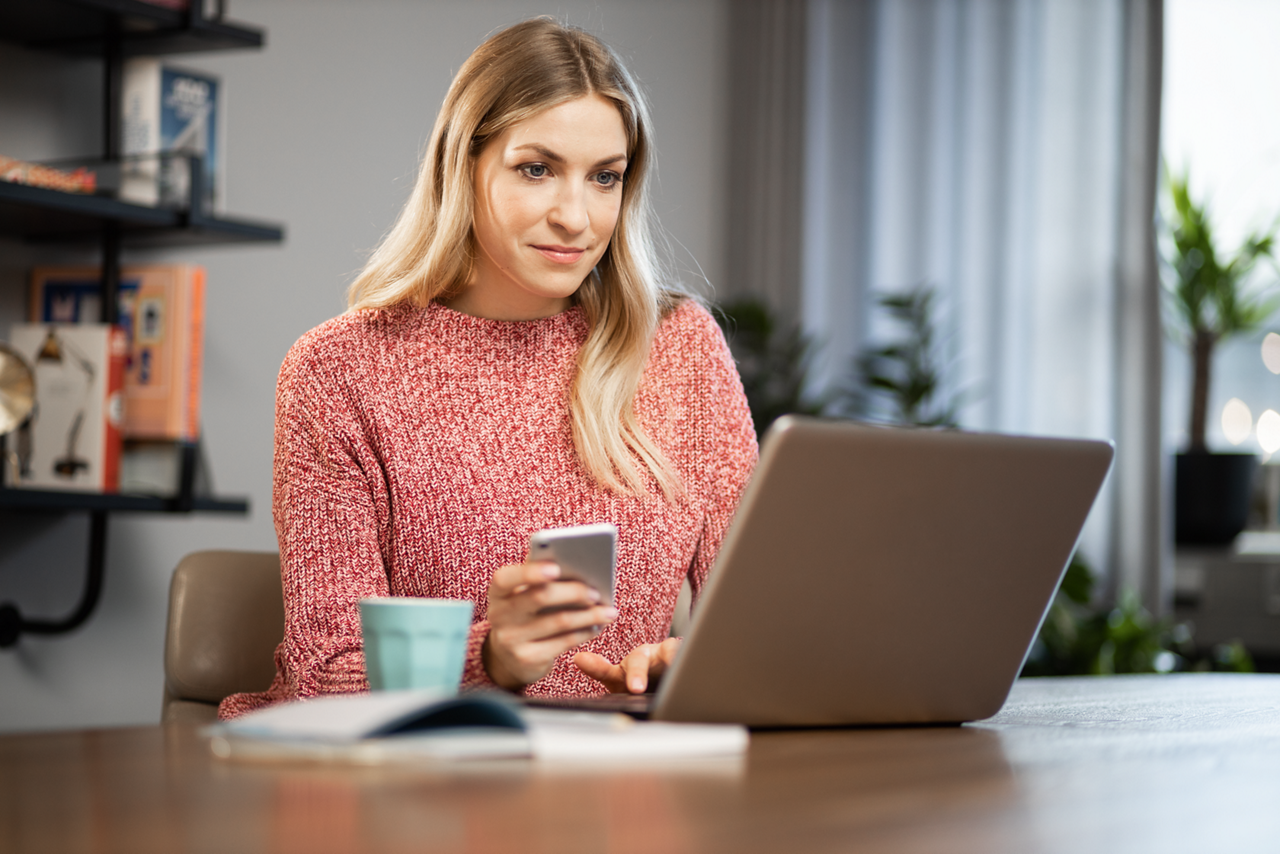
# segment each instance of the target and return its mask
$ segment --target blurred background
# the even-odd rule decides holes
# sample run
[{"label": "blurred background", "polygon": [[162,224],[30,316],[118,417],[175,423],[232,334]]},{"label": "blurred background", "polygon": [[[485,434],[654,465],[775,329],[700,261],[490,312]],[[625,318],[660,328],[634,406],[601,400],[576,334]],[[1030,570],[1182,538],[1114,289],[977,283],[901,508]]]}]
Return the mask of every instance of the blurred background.
[{"label": "blurred background", "polygon": [[[191,262],[208,268],[202,438],[216,492],[251,498],[247,517],[113,515],[102,604],[89,624],[67,637],[28,637],[0,654],[0,731],[147,723],[159,719],[168,577],[183,554],[203,548],[276,549],[270,505],[274,382],[280,362],[298,335],[344,310],[344,290],[408,197],[422,146],[454,71],[489,32],[532,15],[549,14],[600,35],[622,54],[651,97],[658,148],[657,204],[680,280],[709,299],[738,309],[730,333],[761,331],[785,352],[781,362],[765,360],[767,379],[789,378],[783,408],[896,419],[892,411],[860,395],[882,349],[905,335],[925,354],[935,391],[924,404],[966,428],[1113,439],[1118,462],[1080,544],[1095,579],[1086,602],[1103,613],[1128,594],[1152,618],[1195,620],[1211,562],[1234,560],[1228,547],[1174,548],[1173,455],[1186,447],[1191,367],[1178,338],[1168,335],[1170,270],[1158,255],[1161,156],[1209,207],[1228,250],[1280,214],[1280,116],[1275,109],[1280,5],[1264,0],[599,0],[537,4],[507,0],[228,0],[228,17],[266,28],[263,50],[185,55],[175,62],[221,78],[225,210],[286,225],[284,243],[127,252],[124,263]],[[67,59],[0,41],[0,154],[37,162],[101,150],[101,61]],[[0,598],[35,616],[71,611],[82,588],[88,527],[84,519],[5,510],[0,517]],[[1266,453],[1255,426],[1266,409],[1280,409],[1280,383],[1260,359],[1266,323],[1220,345],[1210,388],[1209,446]],[[96,253],[0,238],[0,330],[25,318],[26,278],[36,264],[96,263]],[[1224,432],[1220,414],[1233,398],[1249,408],[1248,430]],[[913,314],[892,311],[892,296],[926,295],[927,307]],[[1246,287],[1264,289],[1275,268],[1261,262]],[[734,341],[747,373],[751,341]],[[1274,528],[1275,510],[1250,523]]]}]

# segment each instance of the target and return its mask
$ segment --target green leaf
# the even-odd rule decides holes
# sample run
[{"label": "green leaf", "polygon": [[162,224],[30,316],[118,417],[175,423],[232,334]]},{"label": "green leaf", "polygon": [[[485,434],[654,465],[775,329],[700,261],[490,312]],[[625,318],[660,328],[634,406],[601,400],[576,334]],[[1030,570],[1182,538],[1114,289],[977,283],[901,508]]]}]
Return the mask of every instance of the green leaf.
[{"label": "green leaf", "polygon": [[1095,581],[1092,574],[1087,565],[1079,555],[1075,553],[1072,557],[1059,589],[1069,599],[1073,602],[1080,605],[1088,605],[1092,598]]}]

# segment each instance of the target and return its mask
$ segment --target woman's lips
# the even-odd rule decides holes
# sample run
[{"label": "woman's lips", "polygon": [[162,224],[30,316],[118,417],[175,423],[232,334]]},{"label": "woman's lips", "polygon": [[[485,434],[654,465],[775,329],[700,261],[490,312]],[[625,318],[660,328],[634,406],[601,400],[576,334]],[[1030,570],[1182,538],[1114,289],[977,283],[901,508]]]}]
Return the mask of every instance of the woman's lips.
[{"label": "woman's lips", "polygon": [[532,245],[534,249],[553,262],[560,264],[572,264],[578,261],[585,252],[585,248],[578,248],[554,245]]}]

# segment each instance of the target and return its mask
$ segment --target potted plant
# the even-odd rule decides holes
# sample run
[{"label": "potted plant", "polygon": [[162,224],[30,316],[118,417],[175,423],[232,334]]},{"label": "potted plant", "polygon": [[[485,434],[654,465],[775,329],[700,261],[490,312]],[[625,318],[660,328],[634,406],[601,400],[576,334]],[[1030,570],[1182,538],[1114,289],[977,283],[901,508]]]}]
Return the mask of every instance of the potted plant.
[{"label": "potted plant", "polygon": [[905,329],[905,336],[889,345],[866,347],[855,360],[852,380],[830,390],[813,392],[808,374],[818,346],[797,326],[783,327],[771,309],[760,298],[748,297],[714,306],[713,313],[720,324],[736,360],[755,425],[761,436],[776,417],[789,413],[878,421],[896,424],[956,428],[959,398],[943,398],[939,347],[934,333],[936,298],[933,288],[921,286],[907,292],[879,295],[877,304]]},{"label": "potted plant", "polygon": [[852,382],[843,388],[837,402],[839,411],[852,417],[912,426],[958,428],[959,397],[943,396],[944,356],[935,334],[937,295],[929,285],[920,285],[905,292],[881,294],[876,301],[904,331],[904,336],[885,346],[872,345],[864,348],[855,361]]},{"label": "potted plant", "polygon": [[1267,321],[1279,305],[1270,288],[1250,287],[1250,274],[1260,259],[1272,257],[1275,229],[1251,234],[1229,260],[1219,253],[1205,204],[1192,200],[1187,172],[1180,177],[1166,176],[1168,197],[1163,258],[1167,293],[1178,323],[1171,332],[1188,349],[1193,365],[1188,448],[1177,457],[1175,481],[1175,532],[1179,543],[1219,544],[1229,542],[1245,525],[1256,462],[1253,454],[1209,452],[1206,436],[1212,361],[1216,347],[1227,339],[1254,331]]},{"label": "potted plant", "polygon": [[808,374],[815,347],[798,326],[784,328],[770,307],[758,297],[745,297],[734,301],[714,306],[712,311],[724,333],[736,360],[757,433],[761,438],[771,423],[783,414],[819,415],[824,409],[824,400],[808,393]]}]

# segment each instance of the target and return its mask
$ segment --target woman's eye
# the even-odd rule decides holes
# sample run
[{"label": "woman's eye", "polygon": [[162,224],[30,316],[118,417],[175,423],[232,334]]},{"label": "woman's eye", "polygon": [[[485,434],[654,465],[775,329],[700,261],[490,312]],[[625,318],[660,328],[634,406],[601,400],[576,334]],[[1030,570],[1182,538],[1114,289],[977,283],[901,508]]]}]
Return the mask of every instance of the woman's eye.
[{"label": "woman's eye", "polygon": [[537,179],[545,177],[548,173],[547,167],[543,164],[528,164],[519,168],[526,177]]},{"label": "woman's eye", "polygon": [[612,187],[620,182],[621,176],[613,172],[600,172],[595,177],[595,181],[600,187],[607,188]]}]

